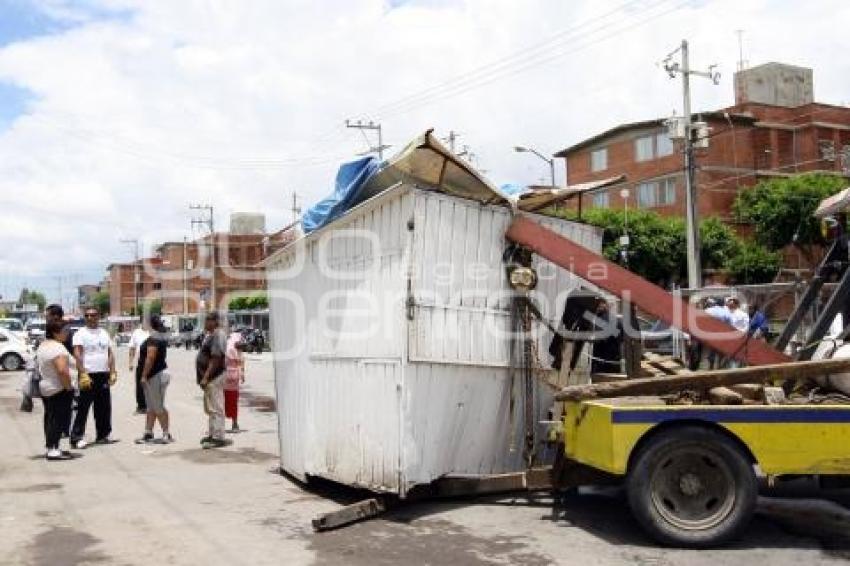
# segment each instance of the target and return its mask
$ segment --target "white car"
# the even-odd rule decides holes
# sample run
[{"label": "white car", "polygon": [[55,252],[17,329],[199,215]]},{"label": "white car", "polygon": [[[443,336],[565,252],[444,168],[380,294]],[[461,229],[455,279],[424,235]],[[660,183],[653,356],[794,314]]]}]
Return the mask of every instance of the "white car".
[{"label": "white car", "polygon": [[26,365],[32,361],[33,356],[32,349],[22,340],[4,328],[0,328],[0,368],[9,371],[15,371],[23,369]]},{"label": "white car", "polygon": [[0,318],[0,328],[6,329],[19,338],[23,340],[27,340],[27,334],[24,325],[21,320],[14,318]]}]

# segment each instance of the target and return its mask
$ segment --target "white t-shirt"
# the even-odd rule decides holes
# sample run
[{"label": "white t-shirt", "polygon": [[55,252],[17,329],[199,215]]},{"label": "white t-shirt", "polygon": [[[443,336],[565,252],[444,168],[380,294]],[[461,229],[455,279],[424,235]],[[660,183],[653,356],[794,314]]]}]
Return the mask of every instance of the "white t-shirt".
[{"label": "white t-shirt", "polygon": [[54,340],[46,340],[41,343],[36,352],[36,358],[38,365],[38,369],[42,377],[39,386],[42,396],[49,397],[61,391],[63,387],[53,362],[58,357],[63,356],[70,357],[64,345]]},{"label": "white t-shirt", "polygon": [[742,332],[747,332],[749,328],[749,324],[750,320],[747,312],[740,308],[734,310],[730,310],[731,323],[733,327]]},{"label": "white t-shirt", "polygon": [[72,342],[73,346],[82,346],[83,352],[83,362],[85,367],[85,371],[89,373],[109,372],[109,358],[110,338],[106,330],[101,328],[91,329],[87,327],[82,327],[74,335]]},{"label": "white t-shirt", "polygon": [[143,329],[144,328],[139,327],[134,330],[131,335],[130,340],[128,344],[130,348],[135,348],[137,353],[143,342],[149,337],[150,333]]}]

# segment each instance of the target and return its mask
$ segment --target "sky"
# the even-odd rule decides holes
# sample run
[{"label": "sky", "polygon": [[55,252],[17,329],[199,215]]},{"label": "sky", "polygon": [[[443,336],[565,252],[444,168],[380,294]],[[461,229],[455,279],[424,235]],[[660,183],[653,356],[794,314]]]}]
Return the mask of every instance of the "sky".
[{"label": "sky", "polygon": [[[558,0],[180,0],[0,0],[0,296],[14,299],[22,286],[34,287],[70,305],[75,285],[101,280],[109,263],[132,260],[133,250],[119,240],[138,237],[146,254],[159,242],[200,235],[191,228],[189,204],[213,204],[217,228],[227,229],[230,212],[264,212],[269,230],[289,223],[293,191],[305,208],[330,192],[337,167],[377,142],[372,135],[346,128],[345,119],[380,122],[390,155],[430,127],[441,137],[458,132],[458,150],[468,145],[474,162],[495,183],[538,183],[548,178],[548,164],[531,154],[512,151],[521,144],[548,155],[617,124],[681,113],[681,84],[662,71],[658,63],[687,38],[694,68],[719,64],[721,84],[694,78],[692,107],[696,112],[733,104],[732,76],[739,57],[738,30],[742,30],[744,58],[750,67],[775,60],[814,68],[815,100],[835,104],[850,104],[850,41],[837,22],[850,23],[850,1],[826,0],[805,3],[786,0],[651,0],[614,1]],[[563,161],[558,161],[557,183],[564,183]]]}]

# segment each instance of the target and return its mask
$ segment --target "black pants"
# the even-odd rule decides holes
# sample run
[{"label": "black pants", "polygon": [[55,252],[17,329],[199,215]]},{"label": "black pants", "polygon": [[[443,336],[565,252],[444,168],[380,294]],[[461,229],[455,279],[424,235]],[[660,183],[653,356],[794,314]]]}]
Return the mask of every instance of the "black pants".
[{"label": "black pants", "polygon": [[73,393],[67,390],[63,390],[49,397],[43,397],[44,409],[44,430],[47,449],[58,448],[61,437],[68,434],[71,424]]},{"label": "black pants", "polygon": [[135,374],[135,378],[136,388],[135,393],[137,409],[142,412],[146,412],[146,402],[144,394],[144,390],[141,383],[141,365],[138,365]]},{"label": "black pants", "polygon": [[109,372],[89,373],[93,385],[87,390],[80,390],[78,400],[77,413],[75,417],[71,434],[71,440],[75,441],[84,438],[89,409],[93,405],[93,410],[96,429],[96,439],[106,439],[110,434],[112,429],[111,424],[111,395],[108,381],[109,377]]}]

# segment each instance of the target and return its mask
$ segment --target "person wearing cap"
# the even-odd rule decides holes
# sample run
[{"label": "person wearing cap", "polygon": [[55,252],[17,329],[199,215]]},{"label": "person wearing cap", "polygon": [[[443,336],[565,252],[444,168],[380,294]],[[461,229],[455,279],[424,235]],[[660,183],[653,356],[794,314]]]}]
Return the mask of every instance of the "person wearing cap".
[{"label": "person wearing cap", "polygon": [[167,354],[167,338],[165,334],[167,330],[160,316],[155,314],[150,317],[150,324],[151,332],[147,339],[143,341],[139,348],[138,367],[138,373],[139,381],[144,392],[146,411],[145,431],[142,437],[136,440],[136,444],[150,443],[155,441],[153,427],[158,419],[162,432],[161,443],[170,443],[174,441],[169,429],[169,415],[165,405],[165,397],[170,378],[167,368],[166,358]]},{"label": "person wearing cap", "polygon": [[206,448],[218,448],[226,445],[225,436],[225,419],[224,396],[226,336],[219,326],[219,314],[214,311],[207,314],[205,318],[204,334],[199,351],[196,358],[196,368],[197,382],[204,392],[204,410],[208,417],[209,428],[208,435],[201,439],[202,446]]}]

